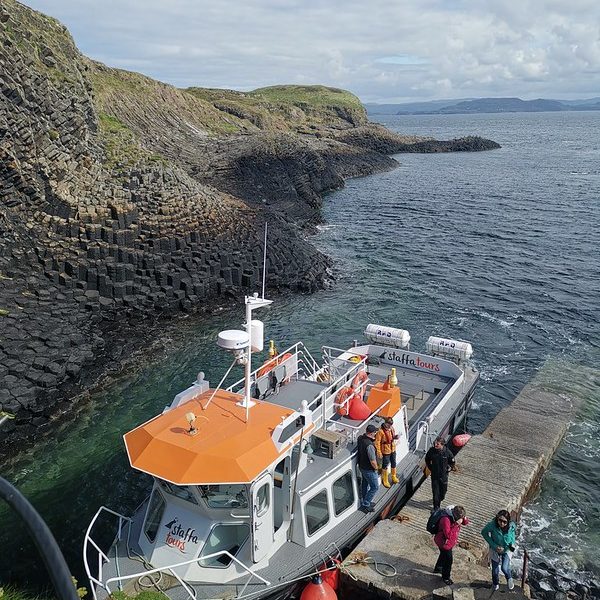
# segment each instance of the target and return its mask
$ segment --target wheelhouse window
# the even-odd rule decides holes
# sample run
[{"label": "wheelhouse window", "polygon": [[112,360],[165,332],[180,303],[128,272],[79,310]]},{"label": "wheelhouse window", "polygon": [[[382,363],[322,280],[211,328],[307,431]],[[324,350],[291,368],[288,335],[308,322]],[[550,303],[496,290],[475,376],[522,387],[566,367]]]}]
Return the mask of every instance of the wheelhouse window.
[{"label": "wheelhouse window", "polygon": [[201,495],[207,503],[210,508],[248,508],[248,498],[246,486],[242,485],[210,485],[208,486],[199,486],[199,490]]},{"label": "wheelhouse window", "polygon": [[322,490],[305,504],[305,516],[308,535],[312,535],[328,523],[330,517],[326,490]]},{"label": "wheelhouse window", "polygon": [[[202,551],[199,563],[204,567],[224,568],[230,565],[232,561],[231,557],[236,555],[249,536],[249,526],[246,524],[219,524],[213,527]],[[225,551],[230,554],[223,554],[205,559],[201,558]]]},{"label": "wheelhouse window", "polygon": [[346,472],[342,477],[335,481],[332,487],[334,510],[336,516],[340,515],[344,511],[354,504],[355,497],[354,496],[354,491],[351,472]]},{"label": "wheelhouse window", "polygon": [[270,483],[268,482],[261,486],[256,495],[256,506],[257,516],[262,516],[269,510],[270,502]]},{"label": "wheelhouse window", "polygon": [[198,504],[198,501],[191,488],[187,486],[179,486],[175,485],[163,480],[157,480],[161,488],[167,493],[171,495],[175,496],[191,503]]},{"label": "wheelhouse window", "polygon": [[165,502],[160,492],[156,488],[153,492],[151,497],[144,527],[144,532],[146,536],[151,543],[154,543],[156,536],[165,508]]}]

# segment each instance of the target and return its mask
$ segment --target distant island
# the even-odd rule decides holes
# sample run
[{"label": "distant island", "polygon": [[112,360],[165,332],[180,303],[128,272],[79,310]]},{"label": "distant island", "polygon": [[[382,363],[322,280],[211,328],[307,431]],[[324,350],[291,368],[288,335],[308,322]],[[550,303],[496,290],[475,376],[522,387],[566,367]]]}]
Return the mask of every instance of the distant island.
[{"label": "distant island", "polygon": [[600,110],[600,97],[581,100],[560,100],[546,99],[524,100],[512,97],[510,98],[487,98],[440,100],[425,102],[394,104],[365,104],[369,116],[384,114],[402,115],[421,114],[460,114],[483,113],[518,112],[579,111]]}]

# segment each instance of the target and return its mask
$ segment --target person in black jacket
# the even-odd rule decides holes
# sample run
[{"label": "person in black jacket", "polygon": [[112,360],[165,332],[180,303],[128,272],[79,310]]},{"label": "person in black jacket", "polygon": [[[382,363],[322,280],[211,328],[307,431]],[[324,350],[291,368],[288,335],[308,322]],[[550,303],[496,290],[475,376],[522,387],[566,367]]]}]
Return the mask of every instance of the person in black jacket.
[{"label": "person in black jacket", "polygon": [[358,438],[358,462],[362,477],[361,490],[361,505],[359,510],[366,513],[375,512],[371,503],[379,487],[377,458],[374,444],[374,440],[377,432],[377,427],[372,424],[368,424],[364,434]]},{"label": "person in black jacket", "polygon": [[438,437],[435,441],[433,446],[427,452],[425,458],[425,463],[431,474],[431,481],[433,497],[433,511],[438,510],[446,495],[448,483],[448,472],[455,467],[455,461],[453,453],[446,447],[443,438]]}]

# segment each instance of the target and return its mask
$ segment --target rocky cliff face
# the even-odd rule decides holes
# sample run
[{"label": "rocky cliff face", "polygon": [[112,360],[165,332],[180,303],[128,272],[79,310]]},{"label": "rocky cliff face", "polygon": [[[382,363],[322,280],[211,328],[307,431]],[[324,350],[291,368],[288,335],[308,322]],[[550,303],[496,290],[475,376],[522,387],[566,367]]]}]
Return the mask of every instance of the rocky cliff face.
[{"label": "rocky cliff face", "polygon": [[330,88],[274,87],[247,94],[217,90],[179,90],[137,74],[111,69],[81,56],[63,25],[12,0],[3,0],[0,13],[0,446],[36,436],[56,414],[69,409],[71,399],[100,355],[118,365],[123,349],[117,331],[140,329],[140,323],[197,309],[211,302],[257,288],[262,278],[262,231],[266,220],[270,225],[267,277],[269,288],[311,291],[322,285],[330,262],[307,242],[299,229],[318,218],[322,192],[342,186],[345,178],[393,168],[397,163],[386,155],[420,140],[399,137],[367,122],[364,110],[354,95]]}]

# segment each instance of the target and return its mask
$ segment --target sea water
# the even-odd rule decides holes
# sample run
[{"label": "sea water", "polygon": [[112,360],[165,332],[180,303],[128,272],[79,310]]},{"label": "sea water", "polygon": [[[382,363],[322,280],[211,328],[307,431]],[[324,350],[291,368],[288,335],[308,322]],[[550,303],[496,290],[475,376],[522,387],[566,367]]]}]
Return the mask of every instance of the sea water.
[{"label": "sea water", "polygon": [[[503,148],[485,153],[398,154],[399,167],[393,171],[347,182],[346,188],[324,197],[324,222],[313,242],[335,260],[336,284],[313,295],[284,296],[255,316],[264,320],[266,333],[282,349],[300,338],[318,358],[322,344],[346,348],[371,322],[409,329],[414,349],[423,349],[429,334],[464,339],[473,343],[475,364],[483,376],[469,420],[470,431],[479,433],[544,365],[550,365],[560,386],[561,361],[599,368],[600,220],[598,215],[600,183],[600,112],[555,113],[385,117],[384,124],[395,131],[444,139],[472,134],[492,138]],[[129,469],[121,434],[157,413],[202,370],[214,384],[219,381],[230,359],[215,346],[218,330],[239,326],[243,319],[242,303],[234,310],[221,312],[203,324],[189,320],[168,338],[161,353],[94,396],[81,413],[14,463],[5,475],[27,495],[50,525],[74,573],[82,577],[81,550],[83,534],[92,516],[101,504],[129,513],[146,495],[150,479]],[[586,402],[542,484],[541,494],[524,511],[521,541],[535,557],[582,581],[600,577],[599,450],[600,397],[596,379],[584,376],[582,382],[562,382],[564,395],[581,394]],[[48,578],[22,524],[7,510],[0,507],[0,577],[40,582]]]}]

